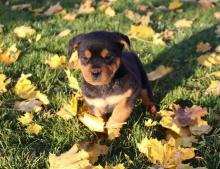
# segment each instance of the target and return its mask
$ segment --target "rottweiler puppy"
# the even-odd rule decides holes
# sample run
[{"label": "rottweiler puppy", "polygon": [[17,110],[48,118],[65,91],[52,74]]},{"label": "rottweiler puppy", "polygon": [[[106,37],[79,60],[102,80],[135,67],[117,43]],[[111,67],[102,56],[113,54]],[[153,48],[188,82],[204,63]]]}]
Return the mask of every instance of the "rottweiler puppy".
[{"label": "rottweiler puppy", "polygon": [[[120,130],[124,123],[129,117],[135,105],[136,100],[140,96],[150,113],[156,113],[156,109],[151,88],[143,66],[136,54],[130,50],[130,40],[126,35],[116,32],[98,31],[89,33],[81,34],[71,39],[68,44],[68,56],[71,56],[72,52],[77,49],[78,55],[80,62],[80,68],[83,76],[82,89],[83,97],[89,109],[89,112],[95,116],[102,117],[104,118],[106,113],[113,112],[106,123],[109,132],[113,132],[109,128]],[[129,50],[122,50],[127,48]]]}]

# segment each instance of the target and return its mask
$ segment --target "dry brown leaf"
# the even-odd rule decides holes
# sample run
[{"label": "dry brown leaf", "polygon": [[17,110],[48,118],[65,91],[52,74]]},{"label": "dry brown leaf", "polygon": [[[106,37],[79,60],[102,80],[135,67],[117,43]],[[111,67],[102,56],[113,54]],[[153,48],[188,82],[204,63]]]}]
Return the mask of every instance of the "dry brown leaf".
[{"label": "dry brown leaf", "polygon": [[19,56],[21,51],[16,48],[16,44],[13,44],[10,48],[3,51],[0,50],[0,62],[2,62],[6,64],[10,64],[14,62],[18,59]]},{"label": "dry brown leaf", "polygon": [[12,80],[8,79],[7,78],[4,74],[0,74],[0,93],[3,93],[7,91],[6,87],[11,81]]},{"label": "dry brown leaf", "polygon": [[204,53],[208,51],[212,48],[210,44],[208,42],[204,43],[206,42],[199,42],[201,43],[197,44],[197,48],[196,51],[199,52]]},{"label": "dry brown leaf", "polygon": [[192,25],[193,21],[184,19],[182,19],[177,21],[176,21],[174,25],[175,25],[176,28],[190,28]]},{"label": "dry brown leaf", "polygon": [[14,32],[15,36],[20,38],[24,38],[28,36],[32,35],[36,33],[35,29],[32,28],[28,26],[18,26],[20,27],[16,27],[13,32]]},{"label": "dry brown leaf", "polygon": [[54,14],[59,12],[62,11],[63,8],[62,7],[60,4],[60,2],[57,2],[55,5],[51,6],[48,10],[44,12],[44,15],[49,16],[54,15]]},{"label": "dry brown leaf", "polygon": [[86,113],[84,114],[83,114],[79,116],[79,120],[92,131],[100,132],[104,132],[104,129],[105,123],[103,119],[104,118],[94,116],[90,114]]},{"label": "dry brown leaf", "polygon": [[57,35],[57,37],[61,38],[66,36],[71,33],[71,30],[70,29],[66,29],[64,30]]},{"label": "dry brown leaf", "polygon": [[13,10],[18,10],[31,9],[32,7],[33,6],[29,3],[24,3],[26,4],[20,4],[14,5],[10,8]]},{"label": "dry brown leaf", "polygon": [[160,65],[160,66],[156,68],[157,69],[147,74],[149,80],[152,81],[159,79],[172,72],[173,70],[173,68],[171,67],[167,67],[163,65]]},{"label": "dry brown leaf", "polygon": [[37,112],[41,110],[43,108],[41,107],[43,103],[41,101],[34,99],[32,100],[27,100],[19,102],[17,102],[19,101],[15,102],[14,108],[22,111],[29,112]]},{"label": "dry brown leaf", "polygon": [[84,0],[80,7],[78,11],[78,13],[84,14],[88,14],[94,12],[95,10],[94,6],[93,8],[92,6],[93,0]]},{"label": "dry brown leaf", "polygon": [[214,6],[211,0],[199,0],[198,2],[199,6],[203,8],[207,8],[214,7]]}]

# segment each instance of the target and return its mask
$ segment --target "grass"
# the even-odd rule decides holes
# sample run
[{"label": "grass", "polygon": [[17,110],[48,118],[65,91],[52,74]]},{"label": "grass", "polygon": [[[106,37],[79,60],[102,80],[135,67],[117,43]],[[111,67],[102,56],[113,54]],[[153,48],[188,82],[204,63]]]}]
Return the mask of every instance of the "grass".
[{"label": "grass", "polygon": [[[153,6],[169,3],[161,0],[142,1],[138,3],[134,4],[132,0],[120,0],[115,3],[114,8],[118,13],[116,17],[111,18],[99,12],[88,15],[79,15],[75,21],[71,22],[64,21],[61,16],[57,15],[50,17],[35,16],[31,13],[27,11],[11,11],[10,5],[27,2],[29,0],[11,0],[9,7],[0,2],[0,24],[5,24],[4,33],[0,35],[0,42],[3,48],[17,42],[17,47],[23,51],[18,61],[10,65],[0,64],[0,72],[5,74],[12,79],[11,88],[15,83],[22,73],[31,73],[32,77],[30,79],[43,93],[47,94],[50,100],[50,104],[42,111],[37,113],[34,120],[43,127],[42,133],[37,136],[26,134],[24,127],[18,123],[17,118],[25,113],[13,109],[14,100],[18,99],[11,90],[6,93],[0,95],[0,168],[5,169],[23,169],[48,168],[48,158],[49,152],[59,154],[66,151],[75,143],[85,140],[93,140],[96,135],[85,127],[75,118],[67,122],[56,116],[49,118],[44,114],[49,111],[53,113],[57,112],[61,106],[64,100],[71,97],[72,91],[68,86],[67,78],[62,70],[52,70],[43,63],[46,57],[51,54],[65,54],[68,40],[72,37],[80,33],[96,30],[102,30],[117,31],[125,33],[129,31],[130,25],[133,23],[121,13],[127,8],[135,10],[137,4],[147,4],[149,10],[153,10]],[[219,70],[220,66],[215,66],[208,68],[198,65],[196,59],[199,55],[196,52],[196,44],[202,41],[209,42],[213,47],[213,51],[220,41],[216,37],[214,32],[215,28],[218,23],[213,15],[215,11],[220,10],[220,6],[218,3],[214,8],[206,9],[199,8],[194,2],[189,2],[184,4],[182,13],[167,11],[154,12],[151,25],[158,33],[167,29],[176,31],[174,38],[168,42],[166,47],[156,45],[136,40],[132,40],[132,44],[133,48],[138,54],[147,71],[151,71],[161,64],[174,67],[175,71],[171,74],[158,81],[152,83],[153,88],[157,103],[163,108],[174,102],[181,104],[183,106],[189,106],[196,104],[208,108],[209,114],[207,117],[208,122],[214,127],[212,132],[208,135],[202,137],[199,142],[194,146],[197,148],[196,155],[204,158],[191,161],[194,166],[204,166],[210,169],[216,169],[220,168],[220,123],[215,117],[220,114],[220,101],[219,96],[207,95],[203,95],[210,82],[211,78],[202,78],[204,74]],[[138,103],[127,125],[123,128],[121,136],[111,144],[109,154],[99,159],[99,163],[104,164],[114,164],[123,162],[127,168],[132,169],[146,168],[151,164],[138,150],[136,146],[145,136],[154,136],[163,135],[163,131],[158,128],[155,129],[144,127],[144,120],[148,119],[149,115],[140,103]],[[42,39],[38,42],[30,42],[16,38],[13,34],[13,28],[23,25],[30,25],[42,34]],[[191,28],[185,29],[175,29],[174,25],[175,21],[183,18],[195,20]],[[42,1],[30,1],[34,7],[49,6],[55,3],[55,1]],[[56,35],[66,28],[70,28],[73,34],[63,38],[57,38]],[[69,11],[73,8],[73,1],[62,0],[61,5]],[[79,72],[74,72],[79,79],[80,77]],[[134,163],[129,163],[129,158]],[[74,1],[76,3],[81,1]]]}]

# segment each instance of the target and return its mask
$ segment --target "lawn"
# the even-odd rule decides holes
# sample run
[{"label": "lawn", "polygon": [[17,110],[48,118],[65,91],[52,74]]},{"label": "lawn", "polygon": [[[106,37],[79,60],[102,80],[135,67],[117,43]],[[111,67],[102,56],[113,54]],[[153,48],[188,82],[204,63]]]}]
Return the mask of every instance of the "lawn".
[{"label": "lawn", "polygon": [[[35,14],[27,10],[11,10],[12,5],[31,2],[33,8],[39,8],[43,6],[47,9],[57,1],[41,0],[37,1],[19,0],[4,1],[0,1],[0,24],[4,25],[4,31],[0,35],[0,48],[4,49],[16,43],[21,52],[18,60],[10,65],[0,64],[0,72],[11,78],[11,82],[7,88],[11,89],[4,93],[0,93],[0,168],[5,169],[40,169],[49,167],[48,159],[49,153],[59,154],[65,152],[74,144],[83,141],[91,141],[95,139],[96,134],[87,128],[76,118],[66,121],[54,114],[61,108],[64,101],[71,98],[73,91],[68,85],[68,80],[63,69],[52,69],[43,63],[49,55],[65,55],[68,41],[72,37],[80,33],[98,30],[118,31],[127,34],[134,23],[123,14],[124,10],[129,9],[144,15],[144,12],[136,9],[138,5],[147,5],[147,11],[152,11],[150,26],[158,33],[167,30],[175,32],[174,37],[170,40],[166,42],[166,46],[154,44],[152,41],[145,41],[131,38],[132,48],[138,55],[146,69],[147,73],[162,65],[169,66],[174,68],[173,72],[159,80],[151,82],[157,104],[163,109],[168,108],[171,103],[177,103],[184,107],[187,106],[198,105],[207,108],[209,113],[205,118],[213,128],[210,133],[199,138],[198,142],[193,145],[196,147],[196,158],[189,161],[193,166],[203,166],[209,169],[220,169],[220,97],[212,94],[208,95],[204,94],[210,83],[215,77],[205,77],[206,74],[219,70],[220,66],[213,66],[208,68],[198,64],[197,59],[201,54],[195,51],[197,44],[201,42],[209,42],[212,47],[210,51],[214,51],[216,46],[220,45],[219,38],[216,37],[215,29],[218,24],[218,20],[214,17],[214,13],[220,10],[220,3],[216,3],[215,6],[208,8],[202,8],[195,2],[184,2],[183,6],[181,7],[182,11],[161,10],[155,10],[156,6],[164,5],[167,6],[170,2],[161,0],[141,0],[137,3],[132,0],[118,0],[113,4],[113,8],[116,12],[116,16],[110,17],[99,11],[89,14],[79,14],[74,21],[65,21],[62,15],[58,14],[50,16],[33,15]],[[145,127],[143,122],[151,117],[139,100],[128,122],[122,129],[120,137],[116,139],[111,143],[108,155],[99,158],[98,163],[103,165],[110,164],[124,163],[125,167],[129,169],[144,169],[151,165],[150,161],[137,149],[137,144],[145,137],[155,137],[159,139],[164,137],[164,129],[157,127]],[[18,79],[22,73],[26,74],[31,73],[32,75],[29,79],[35,84],[40,91],[48,96],[50,104],[45,106],[43,110],[35,114],[34,121],[44,127],[39,135],[27,134],[24,127],[18,122],[17,118],[25,113],[13,108],[15,101],[19,100],[12,90]],[[23,25],[30,26],[43,36],[39,41],[23,39],[15,37],[13,33],[14,28]],[[189,28],[176,28],[174,23],[183,18],[193,20],[193,25]],[[61,6],[69,12],[73,9],[74,4],[80,4],[80,0],[71,1],[65,0],[61,0]],[[71,33],[64,37],[58,39],[57,35],[66,28],[70,29]],[[80,72],[72,69],[72,74],[80,80],[81,78]],[[6,5],[8,1],[10,5]],[[97,1],[94,6],[99,2]]]}]

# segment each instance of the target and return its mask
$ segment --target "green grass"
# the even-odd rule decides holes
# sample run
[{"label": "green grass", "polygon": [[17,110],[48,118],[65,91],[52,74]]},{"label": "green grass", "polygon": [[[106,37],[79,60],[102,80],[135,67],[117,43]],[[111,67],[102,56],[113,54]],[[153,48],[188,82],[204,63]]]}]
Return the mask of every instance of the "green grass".
[{"label": "green grass", "polygon": [[[37,168],[41,169],[49,166],[47,159],[50,152],[58,154],[66,151],[75,143],[85,140],[93,140],[96,135],[85,127],[75,118],[67,122],[57,116],[47,117],[44,114],[49,111],[53,113],[57,112],[61,106],[64,100],[71,97],[73,91],[69,88],[67,79],[63,70],[53,70],[43,63],[46,57],[51,54],[65,54],[68,40],[72,37],[80,33],[98,30],[118,31],[124,33],[128,32],[132,21],[123,16],[122,12],[127,8],[135,10],[138,3],[134,4],[132,0],[120,0],[115,3],[114,8],[118,14],[116,17],[110,18],[99,12],[88,15],[79,15],[75,21],[71,22],[64,21],[61,16],[57,15],[49,17],[35,16],[31,13],[27,11],[10,11],[10,5],[27,2],[29,0],[12,0],[9,7],[0,2],[0,24],[5,25],[3,34],[0,34],[0,43],[5,48],[15,43],[22,52],[18,61],[10,65],[0,64],[0,72],[5,74],[12,79],[12,83],[9,88],[14,86],[21,73],[32,73],[30,80],[37,86],[39,90],[48,95],[50,103],[44,110],[36,114],[34,120],[43,127],[42,133],[37,136],[26,134],[25,128],[18,123],[17,118],[25,113],[13,109],[14,100],[18,99],[11,90],[6,93],[0,95],[0,168],[5,169],[30,169]],[[175,31],[176,33],[173,39],[167,43],[166,47],[158,46],[148,42],[144,42],[136,40],[132,40],[132,44],[133,48],[138,54],[147,71],[151,71],[161,64],[174,67],[175,71],[171,74],[158,81],[152,83],[153,88],[156,100],[161,108],[166,108],[171,103],[176,102],[184,106],[189,106],[196,104],[208,108],[209,114],[207,117],[208,122],[213,126],[213,131],[208,135],[202,137],[199,143],[195,144],[197,157],[198,155],[205,159],[191,161],[194,166],[205,166],[209,169],[215,169],[220,168],[220,122],[214,117],[220,114],[220,101],[219,96],[207,95],[203,95],[210,82],[211,78],[201,78],[207,73],[214,71],[219,70],[220,66],[215,66],[208,68],[198,65],[196,59],[199,55],[196,52],[196,44],[202,41],[208,42],[213,46],[213,50],[220,42],[216,37],[214,32],[215,28],[218,23],[215,19],[213,15],[215,11],[220,10],[220,6],[218,3],[215,8],[207,9],[200,8],[194,3],[185,3],[183,7],[183,12],[179,13],[170,11],[165,11],[155,12],[152,18],[152,26],[158,33],[166,29]],[[164,131],[158,128],[150,128],[144,127],[144,122],[149,116],[141,104],[138,103],[128,123],[121,132],[121,136],[111,144],[109,154],[99,159],[99,163],[104,164],[116,164],[122,161],[127,168],[133,169],[146,168],[150,163],[137,149],[136,144],[142,140],[145,136],[156,136],[163,135]],[[16,38],[13,34],[13,28],[23,25],[33,26],[38,32],[42,34],[42,39],[38,42],[30,42]],[[183,18],[190,19],[195,19],[191,29],[175,29],[174,25],[175,21]],[[149,1],[145,0],[138,4],[148,4],[149,10],[153,10],[155,5],[168,4],[161,0],[153,0]],[[31,2],[34,7],[49,6],[56,2],[40,0]],[[73,34],[63,38],[57,38],[56,35],[66,28],[70,28]],[[72,1],[65,0],[61,2],[62,6],[70,12],[73,7]],[[128,163],[127,155],[134,162]],[[79,78],[79,73],[75,72]]]}]

